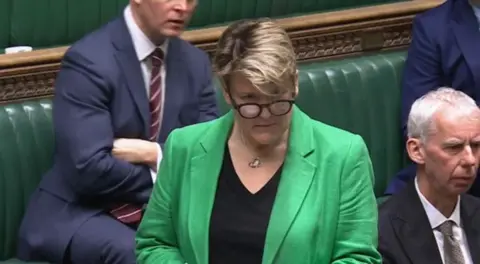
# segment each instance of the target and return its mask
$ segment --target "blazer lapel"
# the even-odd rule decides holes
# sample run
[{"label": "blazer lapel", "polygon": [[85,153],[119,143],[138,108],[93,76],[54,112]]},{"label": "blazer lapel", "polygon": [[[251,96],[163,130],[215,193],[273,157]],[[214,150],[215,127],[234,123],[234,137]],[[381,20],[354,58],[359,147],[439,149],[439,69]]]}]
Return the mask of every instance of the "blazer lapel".
[{"label": "blazer lapel", "polygon": [[145,87],[145,83],[143,79],[139,59],[138,61],[132,41],[123,17],[116,20],[114,30],[112,30],[112,39],[113,44],[117,49],[115,55],[122,72],[122,74],[126,80],[126,85],[140,115],[144,124],[144,137],[146,138],[148,134],[150,121],[149,110],[149,104]]},{"label": "blazer lapel", "polygon": [[415,188],[414,182],[412,181],[401,195],[404,196],[400,199],[410,206],[403,207],[393,216],[391,220],[397,236],[402,244],[407,256],[409,256],[411,263],[442,263],[441,257],[438,248],[434,234],[425,211]]},{"label": "blazer lapel", "polygon": [[478,205],[478,201],[474,198],[464,195],[461,199],[461,213],[462,225],[466,235],[469,248],[473,263],[480,263],[480,230],[479,226],[480,220],[480,208]]},{"label": "blazer lapel", "polygon": [[268,227],[262,264],[269,264],[273,263],[277,253],[300,209],[308,191],[312,183],[316,167],[314,162],[315,158],[313,146],[313,136],[312,128],[309,122],[305,122],[308,118],[296,107],[294,106],[289,141],[289,148],[282,171],[280,183]]},{"label": "blazer lapel", "polygon": [[166,67],[165,94],[164,106],[163,113],[163,121],[161,127],[161,136],[158,138],[166,138],[171,130],[177,125],[178,117],[181,107],[183,101],[185,96],[191,96],[187,94],[188,88],[188,77],[185,68],[187,66],[183,60],[184,56],[181,51],[181,45],[179,38],[171,38],[169,41],[165,67]]},{"label": "blazer lapel", "polygon": [[233,124],[233,114],[230,112],[216,120],[209,130],[201,140],[199,145],[195,147],[191,163],[190,176],[192,189],[190,195],[190,202],[194,205],[190,208],[188,224],[189,233],[192,241],[192,245],[196,258],[196,263],[208,263],[209,237],[209,232],[210,218],[216,192],[218,178],[222,164],[225,145],[231,128]]},{"label": "blazer lapel", "polygon": [[480,65],[480,34],[479,25],[472,8],[467,0],[459,0],[454,3],[453,17],[454,17],[452,25],[454,34],[466,61],[473,75],[476,86],[480,86]]}]

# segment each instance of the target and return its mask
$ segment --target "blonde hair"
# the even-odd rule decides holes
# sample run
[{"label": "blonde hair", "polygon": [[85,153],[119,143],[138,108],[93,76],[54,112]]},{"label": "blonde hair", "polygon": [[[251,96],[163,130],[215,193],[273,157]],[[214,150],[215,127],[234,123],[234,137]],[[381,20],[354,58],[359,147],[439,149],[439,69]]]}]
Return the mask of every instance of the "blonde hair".
[{"label": "blonde hair", "polygon": [[[268,95],[273,95],[288,92],[295,92],[297,67],[295,53],[289,37],[285,30],[268,18],[252,19],[243,20],[233,23],[224,31],[219,40],[213,62],[213,66],[214,70],[220,79],[225,89],[229,90],[229,79],[233,73],[240,73],[246,78],[261,92]],[[265,86],[273,84],[277,91],[273,93],[265,89]]]}]

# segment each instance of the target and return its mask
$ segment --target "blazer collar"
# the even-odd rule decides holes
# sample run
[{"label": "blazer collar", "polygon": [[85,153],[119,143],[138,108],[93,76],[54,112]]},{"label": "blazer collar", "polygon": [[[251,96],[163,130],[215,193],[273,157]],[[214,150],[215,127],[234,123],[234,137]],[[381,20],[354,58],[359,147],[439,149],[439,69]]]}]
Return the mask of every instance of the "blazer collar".
[{"label": "blazer collar", "polygon": [[441,257],[434,235],[433,231],[418,194],[415,189],[414,181],[412,180],[399,194],[396,200],[399,204],[398,209],[391,217],[392,225],[398,238],[404,249],[406,254],[410,259],[412,263],[442,263]]},{"label": "blazer collar", "polygon": [[[282,171],[281,179],[268,227],[262,264],[272,264],[276,255],[283,242],[289,228],[296,216],[311,185],[316,167],[313,142],[314,142],[311,119],[294,105],[289,138],[289,147]],[[189,219],[188,229],[197,263],[208,263],[209,228],[211,211],[213,207],[219,173],[221,168],[226,143],[233,124],[233,114],[232,111],[214,121],[199,142],[193,149],[190,172],[191,185],[196,187],[191,190],[191,199],[195,200],[195,206],[191,208],[191,215],[196,216]]]}]

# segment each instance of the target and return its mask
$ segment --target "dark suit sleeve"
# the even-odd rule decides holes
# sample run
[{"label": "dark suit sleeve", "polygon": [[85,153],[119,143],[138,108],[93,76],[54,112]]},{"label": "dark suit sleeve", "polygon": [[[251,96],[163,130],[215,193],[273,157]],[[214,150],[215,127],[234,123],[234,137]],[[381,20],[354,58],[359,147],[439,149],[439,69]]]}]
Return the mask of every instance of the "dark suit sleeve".
[{"label": "dark suit sleeve", "polygon": [[111,97],[115,95],[113,88],[106,78],[105,69],[88,60],[79,54],[68,52],[65,57],[56,82],[53,114],[53,118],[56,140],[56,151],[68,162],[70,167],[74,168],[73,173],[66,173],[65,178],[78,195],[89,198],[116,199],[129,202],[146,202],[149,196],[144,194],[139,197],[139,193],[147,191],[151,188],[152,182],[148,166],[136,165],[114,158],[111,153],[114,137],[109,105]]},{"label": "dark suit sleeve", "polygon": [[396,249],[394,249],[394,245],[396,238],[392,225],[388,216],[388,211],[389,201],[387,201],[379,207],[379,215],[378,232],[379,236],[378,249],[381,255],[383,260],[383,264],[397,264],[397,260],[394,253]]},{"label": "dark suit sleeve", "polygon": [[406,64],[404,71],[402,90],[402,127],[404,136],[406,137],[406,125],[410,109],[415,100],[432,90],[440,87],[442,83],[442,73],[440,59],[440,53],[438,44],[433,35],[434,30],[426,24],[425,19],[420,16],[415,19],[413,24],[412,41],[410,45],[407,57]]},{"label": "dark suit sleeve", "polygon": [[204,71],[202,75],[202,89],[200,95],[199,114],[199,118],[198,122],[203,122],[215,119],[219,116],[216,98],[216,94],[213,87],[212,77],[213,73],[211,67],[211,63],[207,55],[203,53],[204,57],[204,68],[203,66]]}]

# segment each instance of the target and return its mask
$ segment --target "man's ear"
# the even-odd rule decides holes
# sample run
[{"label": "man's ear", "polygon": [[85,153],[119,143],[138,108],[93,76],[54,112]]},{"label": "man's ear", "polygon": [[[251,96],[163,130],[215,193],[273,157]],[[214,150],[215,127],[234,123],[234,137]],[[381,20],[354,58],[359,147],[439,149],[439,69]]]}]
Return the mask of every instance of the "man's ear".
[{"label": "man's ear", "polygon": [[424,164],[425,162],[425,152],[424,145],[419,138],[408,138],[407,142],[406,143],[406,149],[409,156],[411,160],[417,164]]}]

